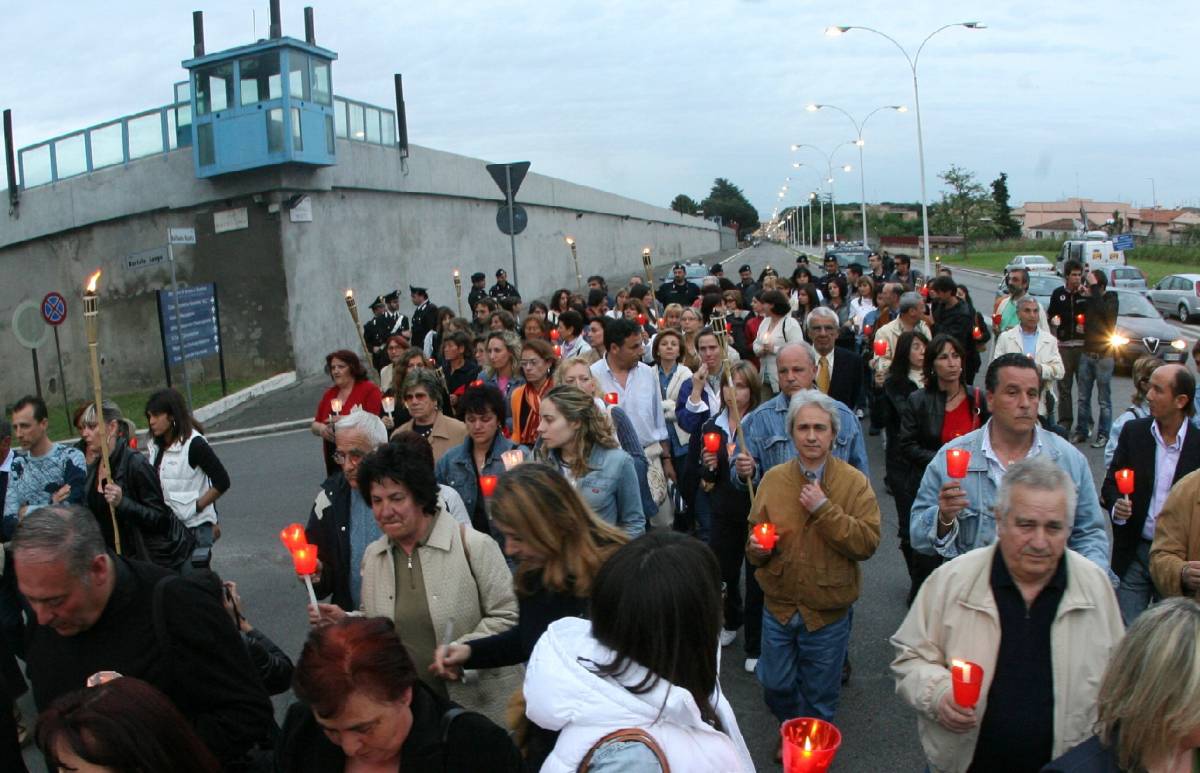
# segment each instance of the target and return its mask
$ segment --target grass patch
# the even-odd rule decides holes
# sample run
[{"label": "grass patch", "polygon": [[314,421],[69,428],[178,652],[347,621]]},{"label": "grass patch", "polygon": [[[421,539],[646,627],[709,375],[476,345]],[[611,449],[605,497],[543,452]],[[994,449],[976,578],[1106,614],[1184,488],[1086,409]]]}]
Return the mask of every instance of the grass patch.
[{"label": "grass patch", "polygon": [[[965,256],[960,253],[941,254],[942,261],[949,266],[959,265],[999,272],[1018,254],[1040,254],[1055,262],[1062,243],[1043,241],[1037,242],[1018,242],[982,244],[972,248]],[[1145,272],[1148,286],[1152,286],[1166,275],[1193,271],[1195,266],[1200,265],[1200,248],[1177,246],[1140,246],[1126,253],[1128,264]]]},{"label": "grass patch", "polygon": [[[144,409],[149,396],[162,387],[156,387],[151,389],[119,394],[104,393],[104,399],[114,401],[126,417],[134,421],[141,430],[146,428]],[[49,425],[49,433],[52,440],[62,440],[78,436],[75,428],[69,425],[62,404],[61,398],[48,397]],[[194,409],[210,404],[222,398],[220,380],[210,382],[190,384]],[[254,378],[228,379],[228,390],[230,394],[257,383],[260,379]],[[181,383],[174,386],[182,393],[186,394]],[[72,411],[78,405],[79,401],[72,403]],[[89,396],[91,386],[89,381]]]}]

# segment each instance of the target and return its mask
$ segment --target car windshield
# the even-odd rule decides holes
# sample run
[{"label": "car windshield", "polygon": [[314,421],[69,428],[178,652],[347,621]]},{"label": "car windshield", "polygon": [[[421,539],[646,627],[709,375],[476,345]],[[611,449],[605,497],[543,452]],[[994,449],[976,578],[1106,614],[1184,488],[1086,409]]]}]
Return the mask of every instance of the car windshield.
[{"label": "car windshield", "polygon": [[1064,284],[1062,279],[1056,276],[1043,276],[1031,275],[1029,285],[1029,293],[1035,296],[1049,296],[1056,289]]},{"label": "car windshield", "polygon": [[686,279],[690,281],[699,280],[706,276],[708,274],[708,270],[706,266],[702,264],[687,264],[685,267],[685,271]]},{"label": "car windshield", "polygon": [[1136,317],[1157,318],[1161,316],[1146,298],[1137,292],[1117,292],[1119,315],[1123,316]]}]

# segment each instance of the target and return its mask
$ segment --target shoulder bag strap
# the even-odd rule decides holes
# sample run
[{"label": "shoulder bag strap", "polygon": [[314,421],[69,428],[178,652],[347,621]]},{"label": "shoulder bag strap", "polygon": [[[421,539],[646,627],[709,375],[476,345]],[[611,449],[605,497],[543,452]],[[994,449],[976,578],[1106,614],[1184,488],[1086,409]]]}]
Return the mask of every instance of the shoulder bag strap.
[{"label": "shoulder bag strap", "polygon": [[645,745],[655,756],[663,773],[670,773],[670,768],[665,754],[654,738],[643,730],[638,728],[624,728],[609,733],[594,743],[582,759],[576,773],[586,773],[593,757],[596,752],[609,743],[626,742],[636,742]]}]

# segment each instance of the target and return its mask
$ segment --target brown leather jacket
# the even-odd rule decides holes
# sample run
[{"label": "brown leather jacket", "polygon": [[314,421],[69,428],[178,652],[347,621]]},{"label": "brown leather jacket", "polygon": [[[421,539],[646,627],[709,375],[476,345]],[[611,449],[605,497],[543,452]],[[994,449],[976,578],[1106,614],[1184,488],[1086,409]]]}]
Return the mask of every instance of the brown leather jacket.
[{"label": "brown leather jacket", "polygon": [[772,554],[764,561],[747,551],[748,560],[759,567],[755,576],[763,590],[767,608],[782,625],[799,611],[808,630],[813,631],[841,619],[859,595],[861,579],[858,563],[871,557],[879,545],[881,515],[875,495],[867,479],[859,470],[836,458],[828,457],[820,483],[828,500],[813,513],[809,513],[798,501],[806,480],[798,462],[794,460],[776,466],[766,473],[756,494],[749,518],[751,527],[765,521],[773,522],[779,539]]}]

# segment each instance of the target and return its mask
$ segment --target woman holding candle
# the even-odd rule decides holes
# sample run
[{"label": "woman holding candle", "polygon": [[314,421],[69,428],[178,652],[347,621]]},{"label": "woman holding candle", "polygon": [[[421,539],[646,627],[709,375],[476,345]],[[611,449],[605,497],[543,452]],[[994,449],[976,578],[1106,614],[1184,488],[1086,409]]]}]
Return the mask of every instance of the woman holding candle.
[{"label": "woman holding candle", "polygon": [[521,348],[519,363],[525,383],[515,388],[510,396],[510,412],[513,441],[523,445],[532,446],[537,439],[541,400],[553,385],[552,374],[557,360],[552,345],[543,340],[525,341]]},{"label": "woman holding candle", "polygon": [[393,432],[412,431],[426,438],[433,450],[435,461],[463,441],[466,435],[465,425],[460,421],[443,413],[439,406],[444,394],[444,383],[437,372],[426,368],[417,368],[409,372],[402,390],[404,403],[412,418]]},{"label": "woman holding candle", "polygon": [[779,392],[778,374],[775,354],[785,343],[803,341],[803,335],[800,325],[789,313],[791,308],[786,297],[780,291],[767,291],[761,294],[765,317],[758,330],[752,347],[760,362],[764,390],[763,399],[769,399]]},{"label": "woman holding candle", "polygon": [[655,336],[651,349],[655,375],[658,381],[664,414],[668,429],[668,435],[671,445],[673,467],[679,470],[687,453],[689,434],[680,429],[675,421],[676,402],[681,386],[693,376],[691,370],[680,362],[683,342],[682,336],[678,331],[671,329],[664,329]]},{"label": "woman holding candle", "polygon": [[[571,616],[552,623],[535,647],[525,677],[526,714],[535,724],[560,734],[542,772],[565,773],[578,770],[649,771],[668,770],[691,773],[746,772],[755,770],[733,712],[718,685],[718,638],[721,623],[719,567],[710,550],[692,538],[663,530],[624,545],[599,569],[591,593],[591,621]],[[637,740],[608,739],[610,731],[639,731]]]},{"label": "woman holding candle", "polygon": [[211,547],[221,534],[214,502],[230,488],[230,476],[202,434],[203,428],[192,416],[182,395],[176,390],[169,388],[152,393],[144,409],[152,438],[148,459],[158,474],[166,501],[191,534],[197,547]]},{"label": "woman holding candle", "polygon": [[[385,381],[384,392],[385,396],[381,401],[383,412],[382,418],[387,430],[391,431],[410,420],[411,416],[404,405],[402,394],[402,388],[409,372],[414,369],[427,367],[428,363],[422,350],[412,346],[403,352],[397,364],[390,372],[390,378]],[[442,404],[442,411],[448,410],[448,404]],[[385,366],[385,371],[392,366]]]},{"label": "woman holding candle", "polygon": [[538,444],[535,449],[537,456],[561,470],[602,520],[623,530],[631,537],[637,537],[645,531],[646,522],[637,474],[632,457],[618,446],[611,424],[597,407],[592,397],[577,387],[556,386],[547,393],[541,406]]},{"label": "woman holding candle", "polygon": [[[885,483],[895,501],[901,550],[912,579],[914,556],[909,538],[909,522],[915,491],[909,490],[912,461],[903,454],[899,438],[902,414],[906,411],[909,396],[925,386],[924,363],[929,340],[920,331],[911,331],[902,334],[897,341],[896,355],[892,360],[878,408],[885,434]],[[914,581],[910,589],[909,604],[919,584]]]},{"label": "woman holding candle", "polygon": [[[440,678],[458,680],[463,669],[481,669],[517,665],[527,662],[539,638],[553,621],[569,616],[586,617],[591,587],[601,566],[628,538],[624,533],[599,519],[565,478],[551,467],[536,463],[521,464],[502,476],[491,503],[491,513],[508,557],[518,561],[514,582],[519,610],[517,626],[490,637],[443,648],[431,667]],[[535,771],[553,746],[554,736],[529,724],[525,738],[527,768]]]},{"label": "woman holding candle", "polygon": [[[334,474],[339,467],[333,459],[336,424],[338,418],[356,408],[378,415],[382,414],[382,394],[378,386],[371,382],[367,372],[354,352],[347,350],[336,350],[325,357],[325,371],[334,383],[322,395],[309,431],[323,440],[323,457],[327,476]],[[338,410],[333,410],[336,403]]]},{"label": "woman holding candle", "polygon": [[[402,362],[407,355],[410,348],[407,337],[400,333],[396,333],[388,337],[385,347],[385,352],[388,359],[388,364],[384,365],[380,372],[380,386],[385,394],[391,389],[399,384],[395,384],[397,370],[404,370]],[[399,383],[403,381],[401,376]]]},{"label": "woman holding candle", "polygon": [[[433,468],[414,454],[389,442],[362,459],[358,468],[358,494],[368,500],[383,536],[368,546],[362,562],[362,613],[391,618],[417,666],[417,678],[442,697],[501,722],[508,697],[519,684],[519,672],[512,669],[493,669],[466,683],[447,684],[428,671],[439,646],[482,638],[508,629],[516,624],[517,610],[509,571],[497,543],[486,535],[457,523],[440,504]],[[343,620],[347,613],[336,605],[320,604],[316,622]]]}]

